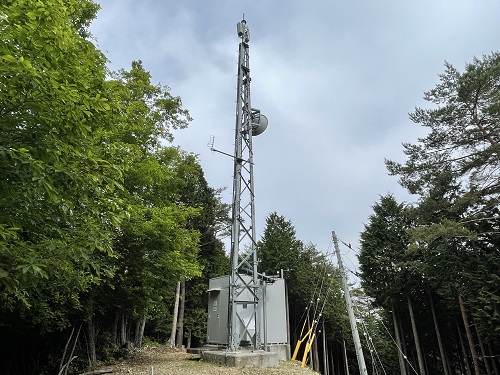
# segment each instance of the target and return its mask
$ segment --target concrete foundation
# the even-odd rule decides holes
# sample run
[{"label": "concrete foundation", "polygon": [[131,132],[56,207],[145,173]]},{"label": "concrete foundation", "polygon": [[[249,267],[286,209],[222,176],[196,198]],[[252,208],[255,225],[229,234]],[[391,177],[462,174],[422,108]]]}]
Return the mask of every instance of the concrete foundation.
[{"label": "concrete foundation", "polygon": [[277,353],[278,356],[278,360],[285,361],[287,361],[291,359],[290,349],[290,345],[288,344],[268,344],[267,349],[267,351],[273,353]]},{"label": "concrete foundation", "polygon": [[241,368],[255,368],[278,367],[279,365],[278,352],[272,352],[244,350],[233,352],[209,350],[200,351],[202,360],[230,367]]}]

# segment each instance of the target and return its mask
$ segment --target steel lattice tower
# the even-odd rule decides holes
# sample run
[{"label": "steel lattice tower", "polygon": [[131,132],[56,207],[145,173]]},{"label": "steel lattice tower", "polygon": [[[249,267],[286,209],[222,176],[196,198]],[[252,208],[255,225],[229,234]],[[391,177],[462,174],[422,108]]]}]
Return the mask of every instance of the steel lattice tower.
[{"label": "steel lattice tower", "polygon": [[[246,22],[244,19],[237,24],[237,31],[240,38],[239,49],[237,88],[233,188],[232,217],[231,246],[231,264],[229,312],[230,323],[229,330],[229,351],[235,351],[239,348],[243,337],[251,337],[251,344],[254,349],[261,349],[261,310],[259,306],[260,294],[260,281],[257,269],[258,262],[256,248],[254,191],[252,137],[263,132],[267,126],[267,119],[256,109],[251,108],[250,89],[249,44],[250,37]],[[251,317],[242,318],[241,314],[244,308],[248,316],[248,308],[252,309]]]}]

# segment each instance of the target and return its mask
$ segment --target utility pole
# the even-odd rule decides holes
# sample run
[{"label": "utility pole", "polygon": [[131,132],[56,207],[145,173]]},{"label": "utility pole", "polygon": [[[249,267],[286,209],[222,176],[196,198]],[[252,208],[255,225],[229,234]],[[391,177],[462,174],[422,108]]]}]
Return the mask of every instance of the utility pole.
[{"label": "utility pole", "polygon": [[343,286],[344,295],[347,307],[351,328],[354,343],[358,364],[359,369],[361,375],[368,375],[368,374],[363,354],[358,331],[352,305],[350,294],[348,287],[347,278],[343,265],[342,261],[337,237],[335,231],[332,231],[332,238],[338,261],[338,265],[341,273]]},{"label": "utility pole", "polygon": [[[259,306],[261,293],[259,276],[257,270],[258,263],[256,249],[254,193],[252,136],[261,134],[267,127],[267,118],[257,109],[251,108],[250,91],[250,82],[249,49],[250,34],[244,18],[237,26],[237,34],[240,39],[239,48],[235,137],[233,187],[231,249],[230,299],[229,304],[229,351],[237,351],[244,336],[249,338],[254,349],[261,349],[261,310]],[[243,318],[240,313],[249,308],[253,309],[250,317]]]}]

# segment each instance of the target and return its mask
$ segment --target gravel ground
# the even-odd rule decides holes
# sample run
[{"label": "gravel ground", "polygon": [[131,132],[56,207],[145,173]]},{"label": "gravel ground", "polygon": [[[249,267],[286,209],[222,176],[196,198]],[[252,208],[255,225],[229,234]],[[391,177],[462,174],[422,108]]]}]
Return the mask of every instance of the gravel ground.
[{"label": "gravel ground", "polygon": [[112,366],[107,366],[100,369],[105,370],[112,371],[111,375],[153,375],[194,375],[298,375],[318,375],[308,368],[301,368],[299,361],[280,361],[279,367],[275,368],[266,368],[262,369],[254,368],[232,368],[211,363],[199,360],[199,356],[185,353],[185,351],[175,350],[164,347],[148,347],[137,351],[128,359],[120,362]]}]

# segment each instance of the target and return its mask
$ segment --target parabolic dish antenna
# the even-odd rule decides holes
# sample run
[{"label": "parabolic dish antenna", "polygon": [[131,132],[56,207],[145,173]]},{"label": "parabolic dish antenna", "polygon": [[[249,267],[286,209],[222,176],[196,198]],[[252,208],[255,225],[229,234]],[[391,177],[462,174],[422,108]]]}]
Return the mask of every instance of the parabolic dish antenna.
[{"label": "parabolic dish antenna", "polygon": [[255,136],[262,134],[267,128],[268,124],[268,120],[267,117],[259,112],[252,114],[252,135]]}]

